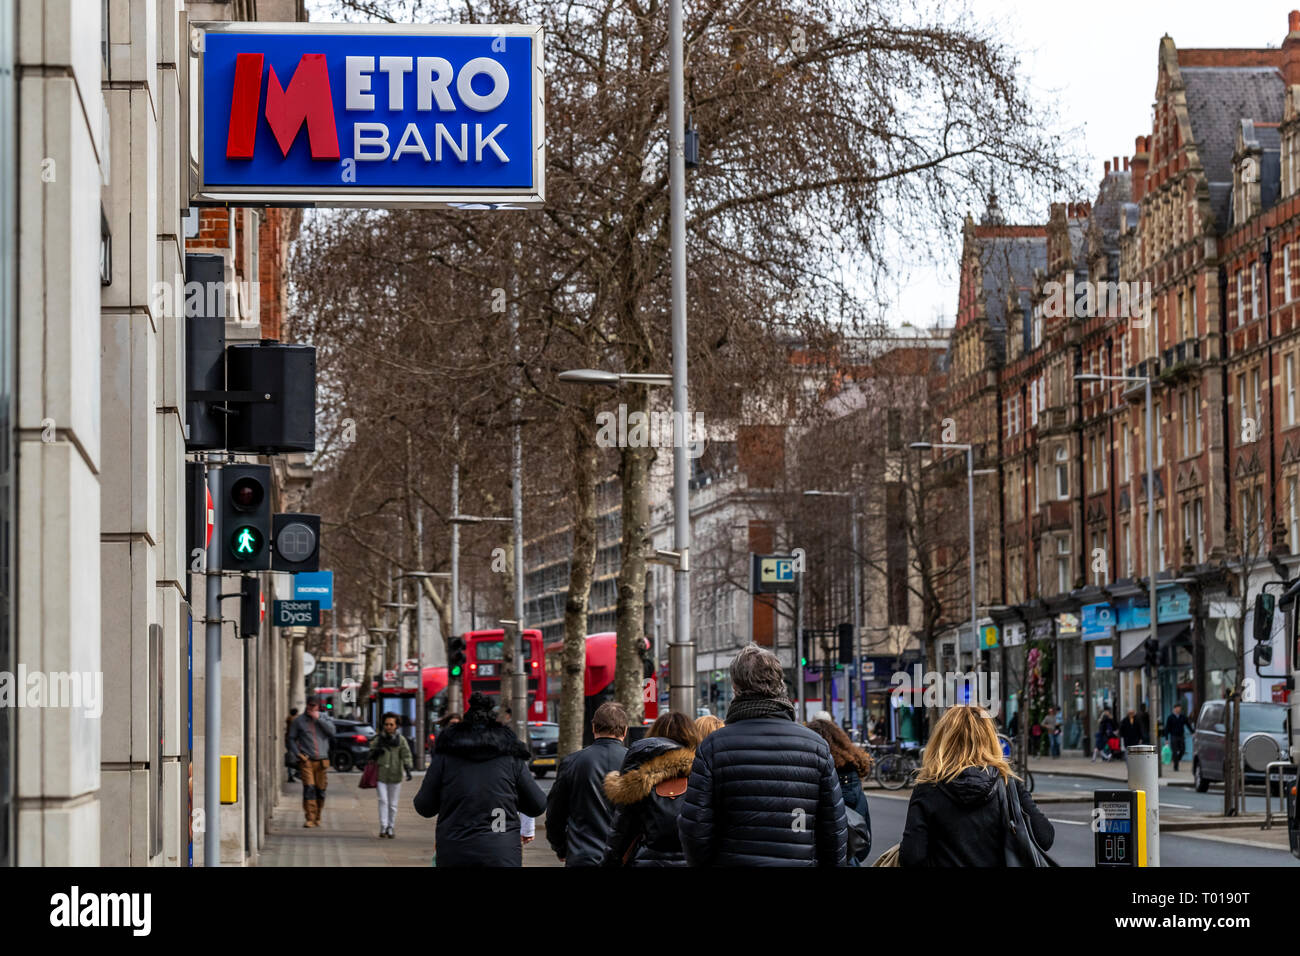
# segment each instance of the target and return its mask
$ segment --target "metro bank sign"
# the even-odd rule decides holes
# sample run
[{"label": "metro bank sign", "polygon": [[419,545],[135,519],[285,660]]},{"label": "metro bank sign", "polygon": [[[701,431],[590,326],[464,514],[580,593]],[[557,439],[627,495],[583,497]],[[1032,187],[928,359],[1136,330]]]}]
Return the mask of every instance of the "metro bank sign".
[{"label": "metro bank sign", "polygon": [[416,26],[377,24],[285,24],[224,22],[196,24],[191,35],[191,57],[197,61],[190,101],[198,121],[194,204],[365,206],[536,205],[544,199],[544,155],[542,30],[532,26]]}]

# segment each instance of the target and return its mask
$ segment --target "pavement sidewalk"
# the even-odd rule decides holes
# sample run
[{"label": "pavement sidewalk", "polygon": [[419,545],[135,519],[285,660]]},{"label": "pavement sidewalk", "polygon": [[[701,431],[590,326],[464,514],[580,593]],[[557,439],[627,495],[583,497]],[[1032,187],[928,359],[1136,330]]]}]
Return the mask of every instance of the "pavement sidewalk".
[{"label": "pavement sidewalk", "polygon": [[[429,867],[435,850],[435,820],[420,817],[412,803],[424,776],[418,771],[401,788],[393,839],[380,839],[377,791],[359,789],[360,771],[344,773],[331,772],[328,779],[327,799],[319,828],[303,828],[302,791],[300,783],[283,784],[257,865],[268,867]],[[524,847],[523,866],[561,866],[545,840],[544,816],[537,821],[537,839]]]},{"label": "pavement sidewalk", "polygon": [[[1030,757],[1028,763],[1030,770],[1036,774],[1059,774],[1119,781],[1127,780],[1127,765],[1121,757],[1107,761],[1101,760],[1093,761],[1082,756],[1064,756],[1058,757]],[[1180,771],[1174,772],[1171,764],[1162,766],[1160,781],[1160,786],[1193,786],[1190,758],[1180,763]]]}]

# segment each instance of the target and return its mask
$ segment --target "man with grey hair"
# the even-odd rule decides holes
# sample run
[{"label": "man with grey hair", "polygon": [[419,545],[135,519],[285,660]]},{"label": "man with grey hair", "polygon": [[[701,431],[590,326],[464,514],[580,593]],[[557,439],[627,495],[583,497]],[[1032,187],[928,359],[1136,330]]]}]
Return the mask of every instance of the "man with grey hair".
[{"label": "man with grey hair", "polygon": [[821,736],[796,722],[779,658],[752,642],[742,649],[730,667],[735,696],[726,714],[726,724],[699,744],[677,826],[687,861],[691,866],[841,866],[847,863],[847,822],[837,774],[826,742]]}]

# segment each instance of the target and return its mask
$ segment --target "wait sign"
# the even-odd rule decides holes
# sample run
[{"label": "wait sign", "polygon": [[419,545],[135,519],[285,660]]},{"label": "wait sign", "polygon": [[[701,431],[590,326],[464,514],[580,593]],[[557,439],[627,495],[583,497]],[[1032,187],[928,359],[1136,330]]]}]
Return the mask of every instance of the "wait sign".
[{"label": "wait sign", "polygon": [[543,33],[540,27],[521,25],[432,25],[230,22],[194,23],[191,34],[190,109],[196,117],[197,142],[190,142],[192,168],[198,172],[190,200],[196,205],[305,205],[384,207],[409,206],[540,205],[544,197]]}]

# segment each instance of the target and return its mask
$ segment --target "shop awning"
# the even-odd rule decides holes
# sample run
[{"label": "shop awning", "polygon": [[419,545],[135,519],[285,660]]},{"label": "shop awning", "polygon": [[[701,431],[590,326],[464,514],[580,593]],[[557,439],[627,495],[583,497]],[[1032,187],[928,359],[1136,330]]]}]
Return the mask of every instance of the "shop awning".
[{"label": "shop awning", "polygon": [[[1158,625],[1158,644],[1162,656],[1166,649],[1172,645],[1189,643],[1190,622],[1184,621]],[[1145,642],[1141,642],[1116,664],[1117,669],[1136,669],[1145,666]]]}]

